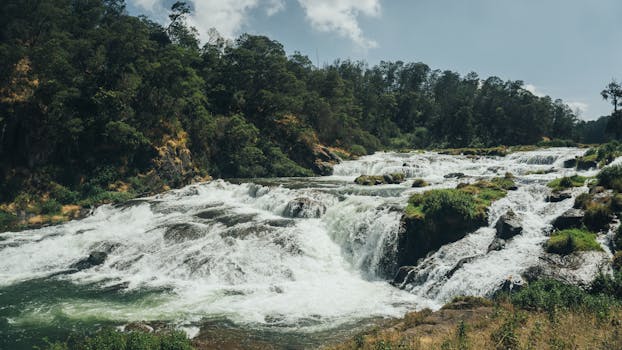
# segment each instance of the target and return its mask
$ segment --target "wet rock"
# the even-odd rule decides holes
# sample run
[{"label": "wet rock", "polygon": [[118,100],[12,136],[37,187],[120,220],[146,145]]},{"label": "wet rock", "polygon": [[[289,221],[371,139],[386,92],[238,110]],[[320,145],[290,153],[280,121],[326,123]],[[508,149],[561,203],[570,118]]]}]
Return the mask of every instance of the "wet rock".
[{"label": "wet rock", "polygon": [[495,226],[496,230],[496,237],[503,239],[509,239],[517,235],[521,234],[523,229],[520,221],[516,214],[510,210],[500,217]]},{"label": "wet rock", "polygon": [[566,211],[553,222],[553,227],[558,230],[561,230],[573,228],[581,228],[584,216],[584,211],[579,209],[572,208]]},{"label": "wet rock", "polygon": [[577,162],[577,170],[589,170],[594,168],[598,168],[598,163],[594,160],[588,160],[580,158]]},{"label": "wet rock", "polygon": [[451,173],[444,175],[444,178],[458,178],[456,179],[464,178],[466,175],[464,173],[460,173],[459,172],[455,173]]},{"label": "wet rock", "polygon": [[142,322],[131,322],[123,327],[124,332],[135,332],[146,333],[150,333],[154,332],[154,328]]},{"label": "wet rock", "polygon": [[415,179],[413,182],[412,187],[414,188],[427,187],[429,185],[425,180],[421,179]]},{"label": "wet rock", "polygon": [[520,276],[510,276],[505,280],[503,281],[499,289],[501,292],[508,293],[512,293],[520,291],[525,285],[525,283],[523,280]]},{"label": "wet rock", "polygon": [[181,242],[198,239],[204,236],[204,232],[199,226],[189,223],[181,223],[168,226],[164,234],[164,239],[167,241],[177,242]]},{"label": "wet rock", "polygon": [[445,274],[445,277],[448,279],[452,277],[455,273],[457,271],[461,268],[462,268],[464,264],[466,264],[472,261],[477,257],[475,256],[470,256],[472,257],[467,257],[460,260],[457,263],[450,271]]},{"label": "wet rock", "polygon": [[503,250],[501,249],[505,248],[506,242],[505,240],[497,237],[496,236],[488,247],[487,252]]},{"label": "wet rock", "polygon": [[577,160],[576,158],[572,158],[572,159],[565,160],[563,163],[563,167],[566,168],[575,168],[577,164]]},{"label": "wet rock", "polygon": [[393,173],[391,174],[386,174],[381,176],[379,175],[361,175],[355,179],[355,183],[359,185],[369,186],[387,184],[397,184],[401,183],[405,181],[405,175],[402,173]]},{"label": "wet rock", "polygon": [[228,227],[232,227],[241,224],[247,223],[253,221],[257,216],[257,214],[251,214],[232,214],[223,216],[216,218],[218,222]]},{"label": "wet rock", "polygon": [[310,198],[304,197],[300,197],[288,202],[284,210],[283,215],[287,217],[298,218],[318,218],[326,212],[326,206],[316,200]]},{"label": "wet rock", "polygon": [[568,191],[553,191],[548,197],[547,195],[546,201],[548,202],[555,203],[560,202],[567,199],[572,198],[572,194]]},{"label": "wet rock", "polygon": [[320,175],[327,176],[332,174],[334,165],[342,162],[341,158],[338,156],[327,147],[321,145],[317,145],[313,150],[313,156],[315,159],[312,165],[313,170]]},{"label": "wet rock", "polygon": [[406,282],[408,277],[410,273],[416,269],[416,267],[414,266],[401,266],[393,279],[392,284],[395,285],[401,285],[405,282]]},{"label": "wet rock", "polygon": [[88,269],[95,266],[102,265],[105,261],[108,255],[106,252],[100,251],[95,251],[90,253],[88,257],[79,261],[71,266],[71,267],[80,271],[83,270]]},{"label": "wet rock", "polygon": [[532,266],[527,269],[522,275],[523,279],[527,282],[530,283],[543,278],[545,275],[545,271],[543,267],[541,266]]}]

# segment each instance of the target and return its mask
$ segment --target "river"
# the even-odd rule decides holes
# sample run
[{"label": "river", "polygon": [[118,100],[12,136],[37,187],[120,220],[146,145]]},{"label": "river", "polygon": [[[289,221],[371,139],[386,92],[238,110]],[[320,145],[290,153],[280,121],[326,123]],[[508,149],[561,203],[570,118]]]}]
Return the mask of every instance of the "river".
[{"label": "river", "polygon": [[[548,181],[577,171],[563,168],[563,161],[582,154],[584,150],[573,148],[555,148],[513,153],[505,157],[474,157],[441,155],[431,152],[379,153],[336,165],[333,176],[310,178],[290,178],[225,181],[216,180],[129,202],[123,205],[98,207],[90,217],[60,225],[14,233],[0,233],[0,349],[29,349],[43,338],[64,339],[71,332],[85,332],[105,325],[120,326],[133,321],[164,321],[194,336],[223,328],[231,332],[244,331],[263,341],[287,344],[295,348],[313,347],[334,336],[343,336],[378,318],[401,317],[406,311],[426,307],[437,308],[456,295],[490,295],[508,276],[516,276],[537,263],[552,220],[572,206],[573,198],[556,203],[545,202]],[[426,257],[419,265],[417,281],[400,289],[390,284],[400,218],[410,194],[428,189],[456,187],[457,183],[504,175],[507,171],[515,175],[519,189],[491,205],[488,225]],[[511,208],[523,221],[523,234],[510,241],[503,250],[487,252],[494,237],[494,222]],[[359,174],[382,174],[403,171],[408,178],[403,184],[366,187],[353,184]],[[108,254],[103,264],[80,270],[71,267],[95,251]],[[426,188],[411,188],[413,178],[423,178],[432,185]],[[452,173],[463,173],[463,178],[445,177]],[[582,171],[581,175],[594,175],[595,171]],[[574,189],[574,197],[587,188]]]}]

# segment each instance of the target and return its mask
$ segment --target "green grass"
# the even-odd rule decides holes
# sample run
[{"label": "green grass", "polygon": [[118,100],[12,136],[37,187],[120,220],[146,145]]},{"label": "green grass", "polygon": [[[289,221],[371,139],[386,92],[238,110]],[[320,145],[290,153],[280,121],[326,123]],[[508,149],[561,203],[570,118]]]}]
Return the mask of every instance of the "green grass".
[{"label": "green grass", "polygon": [[578,251],[602,251],[602,248],[596,240],[596,234],[582,229],[569,229],[556,232],[549,239],[546,244],[546,252],[565,255]]},{"label": "green grass", "polygon": [[80,339],[70,339],[65,342],[61,342],[49,343],[43,350],[193,350],[190,340],[188,340],[184,332],[178,331],[162,333],[148,333],[136,332],[122,333],[111,329],[107,329],[97,333],[93,336]]},{"label": "green grass", "polygon": [[559,191],[570,188],[575,187],[582,187],[589,178],[577,175],[574,175],[570,177],[564,177],[556,179],[546,185],[554,190]]},{"label": "green grass", "polygon": [[415,218],[422,219],[435,217],[438,218],[449,214],[454,215],[456,220],[471,220],[480,219],[486,217],[486,210],[493,202],[506,196],[507,190],[515,186],[513,178],[509,173],[504,177],[494,178],[489,181],[483,180],[470,184],[461,184],[455,189],[436,189],[416,194],[411,197],[405,210],[405,215],[409,218]]}]

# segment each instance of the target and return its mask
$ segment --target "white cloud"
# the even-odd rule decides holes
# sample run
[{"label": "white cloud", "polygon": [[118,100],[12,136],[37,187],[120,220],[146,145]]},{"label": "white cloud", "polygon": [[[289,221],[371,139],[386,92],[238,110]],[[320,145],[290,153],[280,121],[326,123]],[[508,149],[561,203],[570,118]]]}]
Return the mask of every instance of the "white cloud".
[{"label": "white cloud", "polygon": [[380,0],[298,0],[313,28],[323,32],[335,32],[341,36],[348,38],[362,48],[372,48],[377,47],[377,43],[374,41],[365,37],[361,28],[358,22],[358,16],[361,14],[372,17],[378,17],[381,11]]},{"label": "white cloud", "polygon": [[267,16],[271,16],[285,9],[285,4],[284,0],[268,0],[266,11]]},{"label": "white cloud", "polygon": [[539,97],[543,97],[547,95],[546,94],[538,90],[538,89],[535,85],[531,84],[526,84],[522,87],[526,90],[530,92],[534,95]]},{"label": "white cloud", "polygon": [[575,112],[579,115],[583,115],[588,111],[589,107],[588,103],[573,101],[575,102],[566,102],[567,105]]},{"label": "white cloud", "polygon": [[[360,15],[375,17],[379,16],[381,11],[380,0],[297,0],[304,11],[309,22],[314,29],[323,32],[333,32],[352,41],[357,45],[365,49],[377,47],[377,43],[365,37],[358,21]],[[205,42],[208,38],[207,32],[211,28],[216,28],[223,37],[230,39],[242,33],[248,21],[249,12],[253,9],[260,7],[264,9],[266,14],[271,16],[285,9],[286,0],[189,0],[194,9],[187,22],[198,30],[201,40]],[[165,0],[130,0],[136,6],[145,10],[155,18],[162,20],[166,18],[162,13],[167,11],[163,4]]]}]

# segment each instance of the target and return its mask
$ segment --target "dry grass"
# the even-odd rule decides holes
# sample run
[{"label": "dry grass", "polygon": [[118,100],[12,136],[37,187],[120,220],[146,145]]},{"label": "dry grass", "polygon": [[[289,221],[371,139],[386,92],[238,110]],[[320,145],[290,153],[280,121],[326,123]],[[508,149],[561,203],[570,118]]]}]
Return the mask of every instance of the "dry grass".
[{"label": "dry grass", "polygon": [[361,349],[365,350],[408,349],[416,350],[431,349],[447,350],[512,349],[520,350],[535,349],[600,349],[605,350],[622,349],[622,331],[621,327],[622,309],[611,310],[611,315],[606,319],[599,318],[591,312],[567,311],[559,311],[553,315],[545,312],[527,311],[515,309],[512,305],[503,303],[491,306],[477,306],[467,309],[443,309],[433,313],[426,310],[407,314],[400,322],[389,328],[363,333],[344,343],[328,348],[335,350]]}]

